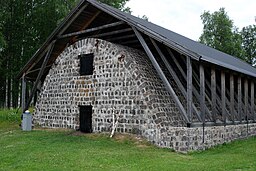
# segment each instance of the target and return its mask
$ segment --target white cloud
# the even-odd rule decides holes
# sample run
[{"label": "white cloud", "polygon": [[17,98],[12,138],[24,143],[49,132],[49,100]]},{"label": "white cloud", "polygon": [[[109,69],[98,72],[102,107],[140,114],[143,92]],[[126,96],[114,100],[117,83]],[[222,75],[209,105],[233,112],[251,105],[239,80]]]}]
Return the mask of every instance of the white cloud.
[{"label": "white cloud", "polygon": [[174,0],[130,0],[127,4],[133,12],[131,13],[136,16],[141,16],[145,15],[149,17],[149,21],[164,27],[185,36],[194,40],[198,40],[199,36],[201,35],[203,26],[201,22],[200,16],[204,11],[208,11],[213,12],[219,10],[219,8],[224,7],[230,18],[234,21],[234,25],[240,28],[240,29],[245,26],[253,24],[256,24],[254,18],[256,15],[255,9],[256,7],[256,0],[248,0],[244,1],[238,0]]}]

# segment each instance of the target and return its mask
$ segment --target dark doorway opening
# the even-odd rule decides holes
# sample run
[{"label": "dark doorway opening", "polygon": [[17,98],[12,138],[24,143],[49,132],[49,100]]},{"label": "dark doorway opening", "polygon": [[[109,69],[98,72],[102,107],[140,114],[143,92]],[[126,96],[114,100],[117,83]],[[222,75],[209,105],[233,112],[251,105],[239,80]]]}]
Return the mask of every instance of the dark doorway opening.
[{"label": "dark doorway opening", "polygon": [[79,116],[80,126],[79,124],[80,128],[80,131],[86,133],[92,133],[92,106],[79,106],[80,108],[80,118]]}]

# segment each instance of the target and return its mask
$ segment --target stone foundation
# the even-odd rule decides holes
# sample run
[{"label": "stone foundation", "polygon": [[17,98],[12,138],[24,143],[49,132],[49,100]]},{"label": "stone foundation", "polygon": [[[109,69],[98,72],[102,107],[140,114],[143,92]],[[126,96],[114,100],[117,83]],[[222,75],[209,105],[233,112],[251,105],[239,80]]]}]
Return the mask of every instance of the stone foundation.
[{"label": "stone foundation", "polygon": [[206,127],[203,134],[203,127],[194,128],[180,127],[172,127],[168,132],[158,133],[160,134],[158,142],[159,142],[158,146],[162,147],[171,148],[177,151],[184,152],[199,150],[204,150],[220,144],[227,143],[239,139],[243,139],[252,136],[256,136],[256,122],[251,124],[232,125],[224,126],[220,126]]}]

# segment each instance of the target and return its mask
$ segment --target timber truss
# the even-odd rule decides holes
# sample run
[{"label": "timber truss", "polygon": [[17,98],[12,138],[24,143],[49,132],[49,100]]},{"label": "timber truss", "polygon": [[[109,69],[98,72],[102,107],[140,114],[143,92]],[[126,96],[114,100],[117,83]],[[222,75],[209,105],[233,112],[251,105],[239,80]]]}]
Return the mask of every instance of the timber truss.
[{"label": "timber truss", "polygon": [[[91,0],[81,2],[52,34],[26,65],[17,77],[22,78],[22,106],[23,110],[27,109],[40,86],[43,82],[49,70],[60,53],[68,46],[81,39],[90,38],[99,38],[114,43],[145,51],[162,81],[186,122],[188,127],[252,123],[256,121],[255,106],[255,77],[251,75],[245,74],[203,59],[199,54],[175,42],[175,40],[169,40],[156,31],[159,27],[145,21],[121,12],[108,6]],[[26,98],[26,81],[33,82],[31,93]]]}]

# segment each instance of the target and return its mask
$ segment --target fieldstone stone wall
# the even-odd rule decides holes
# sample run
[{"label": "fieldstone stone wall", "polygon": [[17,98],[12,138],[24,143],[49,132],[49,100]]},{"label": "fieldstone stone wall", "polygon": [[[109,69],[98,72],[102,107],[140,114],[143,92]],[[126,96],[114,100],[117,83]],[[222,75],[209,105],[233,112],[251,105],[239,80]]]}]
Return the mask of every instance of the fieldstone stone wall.
[{"label": "fieldstone stone wall", "polygon": [[[38,98],[33,119],[34,124],[44,127],[53,128],[66,128],[79,129],[79,106],[90,105],[93,107],[92,120],[92,126],[93,132],[104,132],[112,130],[113,116],[120,115],[117,131],[137,134],[143,136],[151,142],[161,147],[172,148],[178,151],[202,150],[216,145],[236,139],[256,134],[256,124],[242,125],[237,125],[222,127],[206,127],[203,135],[203,128],[187,128],[185,123],[174,102],[170,95],[166,90],[162,82],[145,53],[140,51],[108,42],[98,39],[89,38],[79,41],[65,49],[56,60],[49,72],[43,84],[42,89]],[[94,53],[94,68],[93,75],[82,76],[79,74],[80,64],[79,55],[85,54]],[[174,84],[173,86],[176,92],[180,91]]]},{"label": "fieldstone stone wall", "polygon": [[[171,126],[185,126],[185,123],[169,93],[165,89],[163,84],[145,53],[134,49],[117,45],[98,39],[91,38],[79,41],[65,49],[57,59],[48,74],[43,84],[42,89],[36,104],[36,111],[34,115],[34,123],[43,127],[56,128],[68,128],[79,129],[79,105],[92,105],[93,109],[92,120],[93,132],[111,131],[113,119],[113,114],[117,115],[120,113],[119,123],[117,127],[117,131],[134,133],[142,135],[151,141],[157,144],[160,139],[157,138],[158,130],[165,131]],[[80,76],[79,71],[80,64],[79,55],[89,53],[94,53],[94,68],[93,75]]]}]

